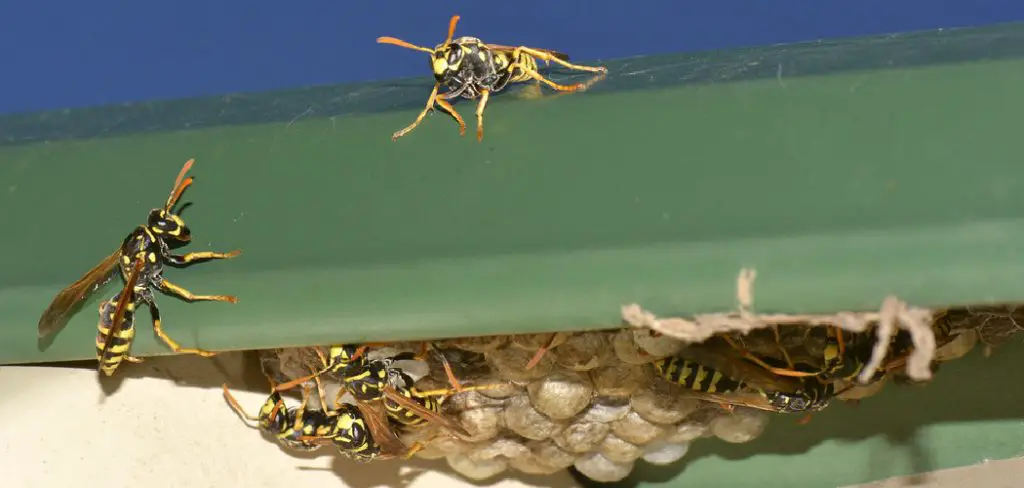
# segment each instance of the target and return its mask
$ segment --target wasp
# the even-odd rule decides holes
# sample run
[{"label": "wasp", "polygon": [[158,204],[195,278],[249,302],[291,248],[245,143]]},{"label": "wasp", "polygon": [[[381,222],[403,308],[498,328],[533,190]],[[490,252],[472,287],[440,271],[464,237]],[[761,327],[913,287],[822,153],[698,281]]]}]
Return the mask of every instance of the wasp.
[{"label": "wasp", "polygon": [[308,439],[328,436],[335,428],[331,419],[321,410],[306,409],[309,393],[308,387],[304,393],[300,407],[287,407],[280,393],[273,390],[256,416],[247,414],[230,392],[226,384],[222,384],[222,388],[225,399],[234,411],[242,418],[256,423],[258,429],[275,437],[280,444],[297,451],[311,452],[320,449],[323,445]]},{"label": "wasp", "polygon": [[818,411],[825,408],[837,393],[831,383],[803,380],[775,375],[742,360],[706,347],[688,347],[681,355],[658,359],[652,363],[653,368],[663,379],[683,387],[694,397],[718,402],[724,405],[738,405],[780,413],[792,413]]},{"label": "wasp", "polygon": [[98,289],[113,279],[115,272],[119,271],[125,284],[120,292],[100,305],[98,331],[96,342],[99,370],[110,377],[123,361],[138,362],[142,360],[129,354],[134,335],[134,315],[141,304],[148,304],[155,334],[175,352],[211,356],[215,353],[200,349],[182,347],[163,331],[160,313],[154,299],[153,289],[191,302],[202,301],[238,302],[237,297],[224,295],[197,295],[165,279],[163,273],[165,265],[184,266],[197,262],[233,258],[240,254],[239,250],[226,253],[208,251],[187,253],[183,255],[172,254],[170,250],[188,244],[191,239],[191,232],[180,217],[173,212],[173,208],[187,187],[193,183],[193,177],[184,178],[195,160],[189,160],[184,165],[164,206],[150,210],[146,225],[140,225],[127,236],[118,248],[77,281],[61,291],[43,313],[38,323],[39,338],[44,338],[62,329],[67,323],[76,307]]},{"label": "wasp", "polygon": [[[804,364],[795,364],[788,354],[784,354],[785,365],[769,358],[761,358],[744,350],[734,342],[725,338],[731,345],[739,350],[745,359],[756,364],[777,375],[795,377],[816,378],[822,382],[841,380],[852,384],[870,361],[879,336],[872,330],[853,333],[834,326],[824,327],[825,335],[825,343],[818,365]],[[887,355],[891,357],[866,383],[870,384],[881,380],[899,367],[905,365],[906,359],[913,350],[913,339],[906,330],[900,330],[890,338]],[[942,345],[951,341],[953,337],[948,329],[938,326],[935,331],[938,345]],[[938,365],[933,363],[933,371]]]},{"label": "wasp", "polygon": [[[517,47],[485,43],[474,37],[461,37],[453,40],[454,32],[460,17],[456,15],[451,18],[446,40],[432,49],[415,45],[393,37],[384,36],[377,39],[378,43],[395,45],[428,53],[435,80],[435,84],[424,109],[410,125],[394,133],[391,140],[396,140],[414,129],[436,105],[453,118],[459,126],[460,136],[465,134],[466,124],[450,102],[460,97],[468,99],[479,99],[475,114],[477,119],[477,141],[483,141],[483,114],[491,94],[499,92],[510,84],[535,80],[561,92],[572,92],[586,89],[589,84],[561,85],[549,80],[538,72],[538,58],[548,64],[554,62],[570,69],[603,74],[607,73],[607,68],[586,66],[569,63],[568,55],[555,51],[521,46]],[[443,85],[448,89],[439,95],[439,88]]]},{"label": "wasp", "polygon": [[[319,382],[320,375],[329,374],[339,379],[343,387],[334,399],[333,406],[327,414],[334,424],[323,433],[301,437],[303,441],[335,444],[344,453],[361,462],[398,457],[409,458],[423,446],[419,444],[408,447],[398,439],[393,419],[400,428],[416,426],[428,421],[458,435],[469,436],[461,425],[441,415],[440,409],[443,399],[437,399],[451,393],[449,389],[420,392],[412,386],[412,378],[394,364],[399,361],[419,359],[420,355],[407,352],[384,358],[368,359],[364,353],[367,346],[338,345],[330,347],[328,356],[321,358],[322,366],[311,375],[275,386],[275,392],[287,389],[310,379]],[[346,391],[356,400],[353,404],[339,402]],[[484,386],[464,388],[463,390],[484,388]]]}]

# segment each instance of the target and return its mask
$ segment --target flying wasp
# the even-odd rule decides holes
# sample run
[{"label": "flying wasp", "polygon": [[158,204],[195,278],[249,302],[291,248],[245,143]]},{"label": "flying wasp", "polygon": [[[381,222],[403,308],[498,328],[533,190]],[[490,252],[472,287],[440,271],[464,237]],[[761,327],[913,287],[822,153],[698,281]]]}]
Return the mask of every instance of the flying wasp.
[{"label": "flying wasp", "polygon": [[191,239],[190,230],[173,210],[181,195],[194,179],[185,176],[195,160],[189,160],[184,165],[164,206],[150,210],[146,224],[139,226],[126,237],[118,249],[108,256],[76,282],[61,291],[43,313],[38,323],[38,332],[41,339],[57,332],[66,325],[76,307],[98,289],[113,279],[115,272],[119,270],[125,284],[121,291],[111,299],[102,303],[99,308],[100,317],[96,342],[99,370],[110,377],[123,361],[138,362],[142,360],[129,354],[134,335],[135,313],[141,304],[148,304],[155,334],[175,352],[211,356],[215,353],[200,349],[182,347],[162,330],[160,313],[154,298],[153,289],[190,301],[216,301],[236,303],[237,297],[222,295],[196,295],[162,277],[165,265],[180,267],[207,260],[235,258],[241,252],[237,250],[226,253],[207,251],[175,255],[169,250],[188,244]]},{"label": "flying wasp", "polygon": [[[456,15],[451,18],[447,37],[444,43],[436,45],[433,49],[414,45],[393,37],[384,36],[377,39],[378,43],[391,44],[428,53],[436,82],[424,108],[412,124],[394,133],[391,140],[395,140],[413,130],[436,105],[456,120],[461,135],[465,134],[466,124],[450,102],[459,97],[479,100],[476,110],[478,142],[483,140],[483,114],[491,94],[498,92],[510,84],[535,80],[561,92],[572,92],[586,89],[589,84],[561,85],[549,80],[538,72],[538,59],[547,63],[554,62],[570,69],[603,74],[607,73],[607,68],[586,66],[569,63],[568,55],[555,51],[521,46],[517,47],[484,43],[478,38],[464,36],[453,40],[455,28],[460,17]],[[448,89],[445,93],[437,93],[442,84]]]}]

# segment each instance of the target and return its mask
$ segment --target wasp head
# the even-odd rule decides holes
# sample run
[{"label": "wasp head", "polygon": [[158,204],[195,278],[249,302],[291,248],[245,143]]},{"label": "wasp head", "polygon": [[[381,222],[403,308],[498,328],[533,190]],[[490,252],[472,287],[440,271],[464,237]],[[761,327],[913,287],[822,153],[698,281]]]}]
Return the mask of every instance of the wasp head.
[{"label": "wasp head", "polygon": [[148,228],[156,237],[171,241],[175,241],[185,243],[189,242],[191,238],[190,230],[180,217],[163,208],[158,209],[153,209],[148,216],[147,225]]},{"label": "wasp head", "polygon": [[437,46],[431,56],[430,62],[436,81],[442,81],[453,73],[460,70],[467,48],[457,41]]}]

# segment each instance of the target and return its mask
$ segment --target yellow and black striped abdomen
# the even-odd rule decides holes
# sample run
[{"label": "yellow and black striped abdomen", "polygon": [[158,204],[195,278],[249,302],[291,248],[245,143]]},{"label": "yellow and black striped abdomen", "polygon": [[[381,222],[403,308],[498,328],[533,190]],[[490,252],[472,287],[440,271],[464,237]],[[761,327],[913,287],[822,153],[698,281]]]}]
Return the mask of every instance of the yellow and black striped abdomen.
[{"label": "yellow and black striped abdomen", "polygon": [[677,357],[670,357],[658,360],[653,363],[656,370],[664,379],[692,390],[710,393],[729,393],[744,387],[744,382],[729,377],[714,369],[706,367],[698,363]]},{"label": "yellow and black striped abdomen", "polygon": [[134,321],[136,306],[135,302],[126,303],[123,313],[123,318],[119,330],[114,334],[109,349],[103,351],[114,322],[114,315],[117,309],[118,295],[111,299],[102,303],[99,308],[100,319],[98,323],[98,333],[96,338],[97,358],[100,364],[101,372],[111,376],[128,354],[135,334]]},{"label": "yellow and black striped abdomen", "polygon": [[536,59],[531,55],[520,52],[518,56],[513,62],[514,66],[512,66],[513,72],[511,77],[508,83],[516,83],[528,81],[533,79],[531,75],[527,74],[527,70],[535,72],[538,71],[538,65]]},{"label": "yellow and black striped abdomen", "polygon": [[[396,423],[406,427],[416,427],[428,421],[420,415],[404,407],[390,398],[384,397],[384,403],[388,417]],[[395,390],[407,398],[419,404],[426,410],[440,414],[441,410],[441,398],[434,396],[422,396],[414,394],[409,388],[396,388]]]}]

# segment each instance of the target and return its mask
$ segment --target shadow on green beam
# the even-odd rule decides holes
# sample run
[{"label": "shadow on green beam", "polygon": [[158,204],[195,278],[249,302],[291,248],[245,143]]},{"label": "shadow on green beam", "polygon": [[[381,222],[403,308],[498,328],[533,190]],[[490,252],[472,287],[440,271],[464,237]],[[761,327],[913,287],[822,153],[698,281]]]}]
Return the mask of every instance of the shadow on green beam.
[{"label": "shadow on green beam", "polygon": [[[692,85],[775,79],[782,83],[788,79],[853,71],[917,67],[931,65],[1018,58],[1024,55],[1024,23],[1010,23],[984,27],[948,29],[706,52],[633,57],[624,59],[591,61],[609,67],[610,75],[590,90],[591,94]],[[194,130],[223,126],[294,122],[312,118],[338,118],[400,110],[405,111],[421,107],[432,83],[427,77],[380,82],[308,87],[248,94],[229,94],[182,99],[124,103],[117,105],[0,116],[0,145],[15,145],[36,142],[121,136],[136,133]],[[583,79],[581,75],[553,69],[555,81]]]}]

